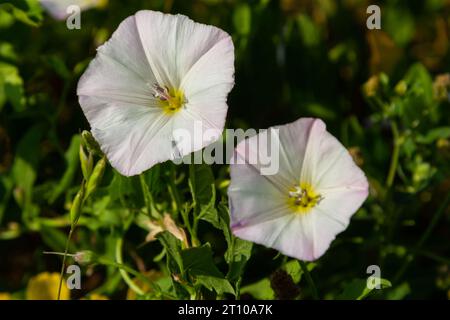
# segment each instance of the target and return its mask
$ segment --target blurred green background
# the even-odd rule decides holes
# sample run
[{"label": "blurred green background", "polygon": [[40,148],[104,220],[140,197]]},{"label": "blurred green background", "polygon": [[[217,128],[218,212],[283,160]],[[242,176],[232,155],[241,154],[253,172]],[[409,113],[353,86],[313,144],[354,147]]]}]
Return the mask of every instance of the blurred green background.
[{"label": "blurred green background", "polygon": [[[381,267],[382,277],[392,281],[392,287],[372,296],[385,299],[450,299],[450,240],[449,236],[450,150],[450,48],[450,0],[407,1],[323,0],[280,0],[126,1],[110,0],[105,6],[81,12],[81,30],[68,30],[65,21],[54,20],[33,0],[0,1],[0,292],[13,293],[14,298],[23,298],[30,278],[44,271],[59,271],[61,259],[41,254],[44,250],[63,251],[69,223],[67,213],[82,176],[78,161],[79,133],[89,127],[77,101],[76,88],[78,79],[95,53],[95,49],[109,38],[122,20],[142,9],[184,14],[196,21],[221,27],[233,37],[236,53],[236,84],[229,97],[227,128],[265,128],[309,116],[322,118],[330,131],[347,147],[369,178],[371,189],[369,198],[353,219],[348,229],[336,239],[327,253],[314,267],[313,274],[322,297],[337,298],[347,283],[356,284],[367,276],[366,267],[375,264]],[[114,250],[109,241],[123,222],[123,210],[115,193],[116,174],[107,169],[102,187],[88,208],[70,251],[89,249],[106,254]],[[290,297],[279,284],[276,276],[283,259],[273,251],[257,246],[243,276],[242,286],[257,283],[259,290],[249,290],[242,298]],[[94,291],[112,298],[125,298],[127,290],[115,269],[107,268],[87,269],[82,291],[71,293],[75,299]],[[143,263],[150,269],[158,264],[152,260],[161,251],[157,243],[140,246],[146,232],[136,227],[126,234],[127,258],[131,263]],[[204,224],[201,237],[212,244],[216,264],[222,269],[224,245],[221,233]],[[367,30],[367,8],[371,3],[381,6],[381,30]],[[220,196],[226,195],[227,167],[213,167]],[[153,186],[160,202],[164,202],[166,194],[164,183]],[[308,298],[308,291],[300,285],[298,290]],[[162,166],[161,177],[168,170]]]}]

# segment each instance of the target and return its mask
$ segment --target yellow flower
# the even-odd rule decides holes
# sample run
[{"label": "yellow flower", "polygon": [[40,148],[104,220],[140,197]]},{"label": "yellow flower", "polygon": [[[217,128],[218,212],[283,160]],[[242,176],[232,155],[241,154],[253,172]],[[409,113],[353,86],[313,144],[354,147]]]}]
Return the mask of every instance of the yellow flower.
[{"label": "yellow flower", "polygon": [[[57,296],[60,278],[59,273],[52,273],[44,272],[32,277],[28,283],[26,291],[26,300],[56,300]],[[61,291],[60,300],[68,300],[70,297],[70,292],[66,285],[65,281],[63,281]]]},{"label": "yellow flower", "polygon": [[12,300],[12,298],[11,294],[7,293],[0,292],[0,300]]}]

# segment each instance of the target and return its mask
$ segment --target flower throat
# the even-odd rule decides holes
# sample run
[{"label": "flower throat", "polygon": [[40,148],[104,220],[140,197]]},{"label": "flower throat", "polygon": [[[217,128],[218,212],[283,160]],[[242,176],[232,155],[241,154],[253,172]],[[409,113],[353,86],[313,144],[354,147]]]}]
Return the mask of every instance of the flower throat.
[{"label": "flower throat", "polygon": [[159,104],[163,109],[166,113],[171,114],[175,113],[181,109],[187,101],[186,100],[182,91],[178,89],[170,89],[166,86],[162,87],[155,83],[153,87],[154,91],[153,96],[157,99]]},{"label": "flower throat", "polygon": [[289,192],[289,197],[288,201],[290,206],[294,208],[296,212],[302,213],[306,213],[310,211],[314,207],[320,203],[323,199],[322,195],[316,193],[310,184],[306,183],[301,183],[300,186],[296,185]]}]

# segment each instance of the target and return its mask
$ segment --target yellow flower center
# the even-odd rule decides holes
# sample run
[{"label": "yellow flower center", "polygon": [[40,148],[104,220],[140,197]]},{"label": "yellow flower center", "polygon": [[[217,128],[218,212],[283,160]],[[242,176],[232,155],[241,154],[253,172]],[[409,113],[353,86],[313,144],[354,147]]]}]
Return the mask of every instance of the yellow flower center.
[{"label": "yellow flower center", "polygon": [[320,203],[323,198],[320,194],[317,193],[309,183],[301,183],[300,185],[296,185],[289,190],[289,195],[288,200],[289,206],[293,208],[297,212],[302,214],[307,213],[314,207]]},{"label": "yellow flower center", "polygon": [[157,84],[155,84],[153,88],[154,90],[154,97],[157,99],[160,106],[166,113],[171,114],[175,113],[181,109],[187,101],[186,100],[183,91],[176,89],[170,89],[166,87],[162,87]]}]

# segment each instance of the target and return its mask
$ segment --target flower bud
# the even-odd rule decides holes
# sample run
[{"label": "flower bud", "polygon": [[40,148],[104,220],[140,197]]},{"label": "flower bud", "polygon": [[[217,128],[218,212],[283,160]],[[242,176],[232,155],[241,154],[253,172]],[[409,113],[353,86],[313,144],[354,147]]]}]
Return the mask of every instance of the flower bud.
[{"label": "flower bud", "polygon": [[379,77],[377,76],[372,76],[372,77],[367,80],[367,81],[363,86],[363,90],[364,94],[368,97],[372,97],[376,95],[379,88]]},{"label": "flower bud", "polygon": [[85,250],[75,253],[74,258],[75,262],[76,262],[81,265],[88,265],[96,262],[97,258],[94,252],[93,252],[89,250]]},{"label": "flower bud", "polygon": [[95,166],[93,171],[88,180],[86,190],[85,198],[88,198],[96,188],[100,185],[106,165],[106,158],[102,157],[97,163]]},{"label": "flower bud", "polygon": [[407,84],[406,82],[402,80],[396,85],[394,89],[397,94],[401,96],[403,96],[406,92],[408,88]]},{"label": "flower bud", "polygon": [[84,200],[85,190],[84,184],[83,183],[80,189],[74,199],[70,210],[70,214],[71,222],[72,226],[75,226],[78,221],[79,217],[81,216],[82,208]]},{"label": "flower bud", "polygon": [[80,149],[79,153],[81,166],[84,179],[87,181],[89,178],[92,172],[93,168],[93,157],[91,152],[88,152],[88,155],[86,155],[85,149],[81,143],[80,145]]},{"label": "flower bud", "polygon": [[86,130],[84,130],[81,134],[82,139],[82,143],[87,149],[90,153],[102,156],[103,154],[101,150],[99,145],[90,132]]}]

